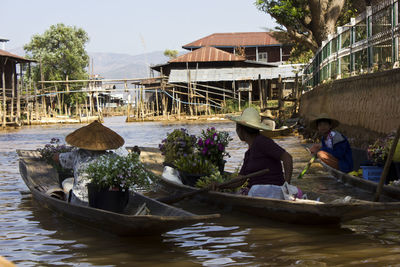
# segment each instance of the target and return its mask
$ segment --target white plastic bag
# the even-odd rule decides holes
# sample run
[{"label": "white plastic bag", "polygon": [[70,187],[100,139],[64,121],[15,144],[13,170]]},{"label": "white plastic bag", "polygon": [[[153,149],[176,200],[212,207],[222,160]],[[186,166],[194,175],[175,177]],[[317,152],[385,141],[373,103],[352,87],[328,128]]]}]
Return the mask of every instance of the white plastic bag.
[{"label": "white plastic bag", "polygon": [[281,186],[273,185],[253,185],[250,189],[248,193],[248,196],[257,197],[271,198],[278,199],[284,199],[283,192],[281,188]]},{"label": "white plastic bag", "polygon": [[163,175],[161,176],[167,180],[172,181],[179,184],[182,184],[182,182],[179,177],[179,172],[175,169],[171,167],[167,166],[165,166],[162,174]]},{"label": "white plastic bag", "polygon": [[290,183],[285,182],[281,187],[281,190],[283,194],[285,200],[294,200],[299,197],[298,196],[299,191],[297,187],[289,184]]}]

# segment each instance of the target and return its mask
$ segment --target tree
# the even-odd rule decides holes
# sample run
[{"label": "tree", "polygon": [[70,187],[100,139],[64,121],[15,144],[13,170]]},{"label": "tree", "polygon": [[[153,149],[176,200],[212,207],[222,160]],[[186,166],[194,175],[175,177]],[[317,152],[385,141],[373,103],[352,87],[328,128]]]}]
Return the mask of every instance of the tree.
[{"label": "tree", "polygon": [[[29,58],[35,59],[39,64],[32,68],[32,76],[34,81],[47,80],[65,80],[67,79],[72,80],[87,79],[88,75],[85,69],[89,63],[89,56],[85,50],[85,46],[89,39],[87,34],[83,29],[64,25],[64,24],[53,25],[41,35],[34,35],[29,43],[24,46],[24,49]],[[75,103],[76,99],[83,100],[83,94],[72,94],[66,97],[66,103]],[[60,85],[58,89],[64,90],[66,85]],[[71,85],[69,89],[75,89]]]},{"label": "tree", "polygon": [[177,58],[179,52],[177,50],[173,50],[167,49],[164,52],[164,56],[166,56],[170,58],[170,60]]},{"label": "tree", "polygon": [[281,25],[278,29],[282,31],[286,31],[292,40],[303,45],[303,47],[314,52],[321,46],[323,40],[327,39],[328,35],[335,33],[338,22],[343,23],[347,23],[352,16],[365,9],[366,0],[256,0],[255,4],[258,9],[269,14]]}]

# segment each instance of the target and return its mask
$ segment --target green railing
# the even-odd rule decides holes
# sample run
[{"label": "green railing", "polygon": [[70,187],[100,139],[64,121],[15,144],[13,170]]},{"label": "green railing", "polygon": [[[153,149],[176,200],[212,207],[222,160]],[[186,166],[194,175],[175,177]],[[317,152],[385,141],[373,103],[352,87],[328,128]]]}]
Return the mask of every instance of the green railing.
[{"label": "green railing", "polygon": [[400,29],[399,18],[400,0],[382,0],[379,4],[367,8],[365,12],[361,14],[356,18],[352,18],[350,23],[337,28],[337,34],[329,36],[318,50],[310,63],[304,70],[302,79],[305,90],[309,90],[320,84],[331,80],[338,79],[391,69],[397,65],[399,60],[399,41]]}]

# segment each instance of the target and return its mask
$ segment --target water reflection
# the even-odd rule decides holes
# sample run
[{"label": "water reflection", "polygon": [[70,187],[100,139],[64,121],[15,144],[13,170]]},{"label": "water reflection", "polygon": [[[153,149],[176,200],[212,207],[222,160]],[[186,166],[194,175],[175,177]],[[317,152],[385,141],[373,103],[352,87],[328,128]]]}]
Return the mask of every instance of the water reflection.
[{"label": "water reflection", "polygon": [[[48,126],[33,126],[0,133],[0,247],[1,255],[21,266],[61,265],[66,266],[193,266],[236,266],[240,265],[261,266],[337,266],[358,265],[377,266],[400,265],[400,213],[394,213],[383,216],[366,218],[349,222],[340,227],[302,226],[280,223],[223,210],[223,217],[216,221],[196,224],[188,227],[177,229],[156,237],[122,238],[88,228],[72,222],[40,206],[32,199],[29,191],[20,177],[18,169],[18,159],[15,149],[35,149],[47,143],[54,137],[62,139],[69,133],[81,125],[50,125]],[[137,145],[157,147],[161,139],[175,128],[184,127],[192,134],[199,134],[201,130],[211,126],[230,132],[233,140],[228,149],[231,155],[226,166],[231,171],[240,165],[246,146],[238,140],[233,123],[193,124],[184,125],[153,123],[134,123],[126,124],[123,117],[106,118],[105,125],[120,133],[124,138],[127,146]],[[292,138],[277,139],[277,143],[289,149],[296,140]],[[209,207],[194,208],[193,203],[187,202],[178,205],[202,213]],[[305,160],[297,157],[294,151],[296,169],[304,167]],[[316,173],[324,173],[317,169]],[[346,188],[350,193],[352,188]]]}]

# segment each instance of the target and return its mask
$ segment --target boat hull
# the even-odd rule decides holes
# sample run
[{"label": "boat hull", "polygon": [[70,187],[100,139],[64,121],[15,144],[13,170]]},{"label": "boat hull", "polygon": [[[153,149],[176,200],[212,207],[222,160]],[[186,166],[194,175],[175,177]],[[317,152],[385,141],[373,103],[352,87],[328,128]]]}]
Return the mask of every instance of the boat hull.
[{"label": "boat hull", "polygon": [[[46,194],[46,190],[57,185],[58,181],[57,173],[53,167],[36,158],[26,157],[26,152],[17,152],[20,156],[19,165],[21,177],[30,190],[34,199],[43,206],[61,215],[74,220],[75,222],[82,223],[88,227],[112,233],[121,236],[150,235],[159,234],[173,229],[207,220],[218,218],[220,214],[202,215],[198,215],[182,210],[147,197],[138,193],[131,193],[129,197],[129,202],[123,213],[116,213],[90,207],[86,206],[76,205],[50,196]],[[138,207],[144,204],[151,211],[150,215],[135,215]]]}]

